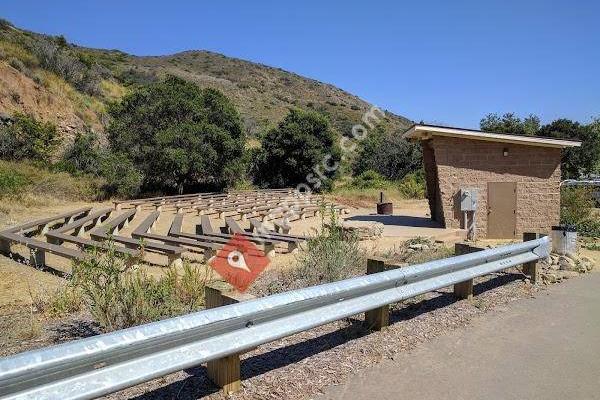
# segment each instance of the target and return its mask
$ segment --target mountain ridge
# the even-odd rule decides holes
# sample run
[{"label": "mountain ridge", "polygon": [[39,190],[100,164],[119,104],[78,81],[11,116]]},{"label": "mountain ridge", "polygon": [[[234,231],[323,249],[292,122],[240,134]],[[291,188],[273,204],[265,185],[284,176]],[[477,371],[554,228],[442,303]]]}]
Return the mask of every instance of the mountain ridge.
[{"label": "mountain ridge", "polygon": [[[69,140],[80,130],[91,129],[102,134],[107,123],[106,112],[107,104],[120,98],[138,85],[154,81],[169,74],[181,77],[202,87],[210,87],[220,90],[233,101],[240,113],[247,132],[252,138],[282,120],[289,108],[313,109],[330,117],[334,130],[343,135],[350,135],[352,125],[362,123],[361,118],[371,108],[371,104],[357,96],[333,85],[280,68],[224,55],[210,50],[187,50],[168,55],[152,56],[139,56],[126,53],[120,50],[91,48],[69,43],[61,36],[52,36],[23,30],[15,27],[6,20],[0,23],[0,113],[7,114],[23,112],[56,124],[60,132]],[[54,57],[80,69],[76,74],[94,77],[97,90],[87,92],[87,83],[76,81],[47,61],[48,53]],[[404,131],[412,122],[407,118],[385,111],[385,117],[380,121],[384,129],[390,131]]]}]

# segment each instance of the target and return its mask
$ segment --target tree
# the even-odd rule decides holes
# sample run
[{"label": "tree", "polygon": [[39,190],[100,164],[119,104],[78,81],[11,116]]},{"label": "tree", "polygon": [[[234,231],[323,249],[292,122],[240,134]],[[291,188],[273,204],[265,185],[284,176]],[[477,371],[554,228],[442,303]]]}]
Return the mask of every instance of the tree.
[{"label": "tree", "polygon": [[239,114],[229,99],[215,89],[201,89],[194,84],[170,75],[163,81],[144,86],[125,96],[121,102],[110,106],[109,111],[112,121],[107,131],[111,148],[115,152],[124,154],[144,176],[144,188],[151,190],[183,191],[194,189],[220,189],[230,185],[243,174],[243,159],[245,139]]},{"label": "tree", "polygon": [[523,120],[522,120],[513,113],[504,113],[501,117],[494,113],[490,113],[483,118],[480,122],[480,127],[482,131],[491,132],[516,134],[533,136],[531,135],[536,135],[540,128],[540,120],[536,115],[531,114]]},{"label": "tree", "polygon": [[357,156],[352,168],[355,177],[367,171],[372,170],[377,172],[388,179],[396,180],[401,179],[409,173],[418,170],[422,164],[422,155],[420,145],[406,141],[399,132],[385,132],[379,125],[361,142],[358,149]]},{"label": "tree", "polygon": [[600,161],[600,119],[594,119],[589,125],[585,125],[566,119],[559,119],[542,127],[538,134],[542,136],[563,139],[571,139],[583,141],[581,147],[573,147],[564,149],[562,155],[561,169],[563,178],[568,179],[575,179],[599,170],[598,165]]},{"label": "tree", "polygon": [[331,187],[332,181],[335,177],[341,156],[341,151],[337,142],[337,138],[331,129],[328,119],[322,115],[315,112],[292,109],[284,119],[274,128],[268,131],[262,141],[262,147],[256,154],[254,171],[255,179],[259,185],[279,188],[307,184],[313,191]]},{"label": "tree", "polygon": [[75,138],[73,143],[65,152],[59,166],[62,169],[73,174],[85,173],[95,175],[99,175],[102,152],[99,145],[98,136],[93,132],[85,132],[83,133],[78,133]]}]

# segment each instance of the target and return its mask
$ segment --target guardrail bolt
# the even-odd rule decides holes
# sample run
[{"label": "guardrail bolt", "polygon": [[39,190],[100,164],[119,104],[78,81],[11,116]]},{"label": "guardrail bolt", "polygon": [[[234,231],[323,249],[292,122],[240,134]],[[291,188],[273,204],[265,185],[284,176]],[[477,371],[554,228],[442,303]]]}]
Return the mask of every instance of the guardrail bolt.
[{"label": "guardrail bolt", "polygon": [[[365,313],[365,322],[369,329],[376,330],[378,331],[389,325],[389,305],[385,305],[375,309],[370,310]],[[372,274],[382,272],[385,270],[385,261],[382,259],[367,259],[367,274]]]}]

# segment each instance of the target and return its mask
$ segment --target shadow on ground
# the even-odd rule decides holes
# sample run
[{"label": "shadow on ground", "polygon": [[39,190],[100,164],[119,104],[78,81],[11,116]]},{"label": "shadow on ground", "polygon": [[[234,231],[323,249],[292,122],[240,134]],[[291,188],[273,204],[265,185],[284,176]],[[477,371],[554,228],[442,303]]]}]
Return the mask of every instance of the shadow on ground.
[{"label": "shadow on ground", "polygon": [[409,216],[399,215],[381,215],[373,214],[371,215],[359,215],[350,217],[345,220],[350,221],[368,221],[381,223],[385,225],[394,226],[421,227],[422,228],[442,228],[441,224],[426,217]]}]

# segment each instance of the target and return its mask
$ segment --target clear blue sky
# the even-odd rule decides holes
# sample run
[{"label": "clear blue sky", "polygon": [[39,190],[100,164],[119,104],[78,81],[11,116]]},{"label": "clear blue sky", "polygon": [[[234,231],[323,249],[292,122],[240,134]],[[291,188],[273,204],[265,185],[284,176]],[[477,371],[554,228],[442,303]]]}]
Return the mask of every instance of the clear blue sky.
[{"label": "clear blue sky", "polygon": [[478,127],[480,118],[489,112],[513,111],[521,115],[536,113],[546,122],[561,116],[587,122],[591,116],[600,116],[600,1],[338,1],[127,1],[65,1],[2,0],[0,15],[23,28],[51,34],[64,34],[69,41],[90,47],[115,48],[138,55],[162,55],[190,49],[205,49],[278,67],[336,85],[381,107],[416,120],[474,128]]}]

